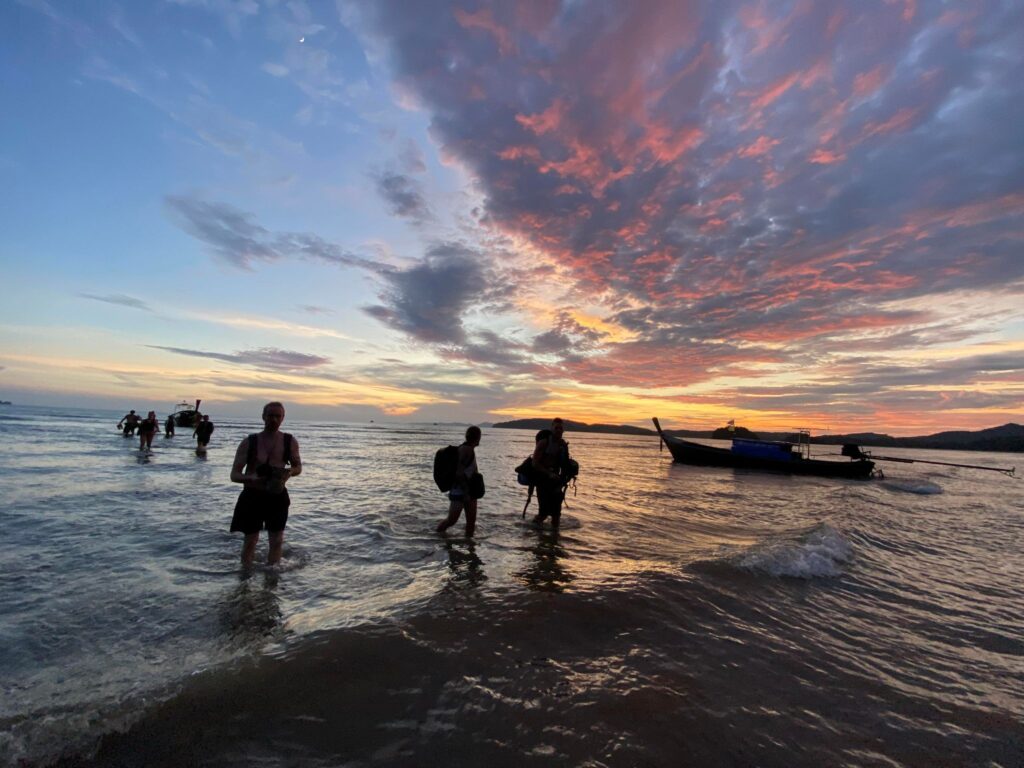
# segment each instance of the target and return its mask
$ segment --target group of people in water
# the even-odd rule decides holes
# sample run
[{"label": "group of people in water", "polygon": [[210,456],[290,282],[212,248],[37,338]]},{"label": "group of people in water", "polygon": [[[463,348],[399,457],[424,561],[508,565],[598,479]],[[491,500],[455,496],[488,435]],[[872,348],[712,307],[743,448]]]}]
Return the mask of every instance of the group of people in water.
[{"label": "group of people in water", "polygon": [[[538,527],[550,517],[552,528],[558,529],[567,484],[577,475],[578,465],[569,457],[568,444],[563,438],[564,424],[561,418],[554,418],[549,429],[542,430],[536,434],[534,452],[517,470],[521,483],[530,487],[527,505],[534,489],[536,489],[539,511],[531,522]],[[465,432],[465,440],[459,447],[454,481],[448,493],[450,503],[447,517],[438,524],[436,530],[441,534],[457,523],[461,514],[465,512],[465,535],[470,538],[474,535],[478,500],[483,494],[483,481],[478,471],[475,453],[481,438],[481,429],[471,425]]]},{"label": "group of people in water", "polygon": [[[262,412],[263,431],[249,435],[238,444],[229,479],[244,486],[234,508],[230,531],[244,534],[241,557],[244,567],[253,563],[261,529],[268,531],[269,545],[267,564],[276,564],[281,558],[290,501],[286,483],[301,473],[302,465],[298,441],[280,429],[285,417],[285,409],[282,403],[276,401],[265,404]],[[538,527],[549,517],[553,528],[558,528],[567,483],[576,476],[578,465],[570,458],[562,419],[555,418],[550,429],[542,430],[536,435],[534,452],[519,470],[528,465],[528,484],[537,491],[539,510],[531,522]],[[448,492],[449,508],[446,518],[439,523],[436,530],[442,534],[457,522],[464,511],[466,537],[474,535],[478,500],[483,494],[483,481],[478,471],[475,451],[483,435],[479,427],[471,426],[466,430],[464,442],[459,446],[454,477]],[[525,481],[520,470],[520,483]]]},{"label": "group of people in water", "polygon": [[[159,422],[155,411],[150,410],[145,418],[141,418],[133,408],[118,422],[117,429],[122,429],[124,437],[132,437],[137,431],[140,439],[139,450],[150,450],[154,436],[159,430]],[[195,416],[195,427],[192,435],[197,441],[197,450],[205,451],[215,428],[208,415],[201,415],[197,412]],[[173,415],[169,415],[164,423],[165,437],[169,438],[175,436],[175,421]]]},{"label": "group of people in water", "polygon": [[[263,431],[246,436],[238,445],[231,468],[230,480],[243,486],[234,509],[229,531],[244,534],[241,557],[244,567],[253,563],[260,532],[265,529],[269,537],[268,564],[280,562],[290,503],[286,482],[302,473],[302,465],[298,441],[280,429],[285,417],[284,404],[274,401],[266,404],[262,410]],[[537,492],[539,511],[531,522],[538,527],[550,517],[552,528],[558,529],[567,484],[575,477],[579,465],[569,457],[562,419],[555,418],[550,428],[537,432],[533,454],[517,469],[521,482]],[[472,537],[475,530],[478,499],[484,494],[482,477],[478,471],[475,451],[483,435],[479,427],[470,425],[460,446],[448,495],[449,507],[447,516],[435,528],[441,534],[457,523],[464,511],[466,537]],[[157,418],[154,410],[141,420],[133,410],[122,419],[125,437],[138,428],[141,447],[148,446],[157,430]],[[193,434],[201,446],[208,443],[214,428],[208,417],[198,415]],[[168,436],[173,435],[173,424],[167,424]]]}]

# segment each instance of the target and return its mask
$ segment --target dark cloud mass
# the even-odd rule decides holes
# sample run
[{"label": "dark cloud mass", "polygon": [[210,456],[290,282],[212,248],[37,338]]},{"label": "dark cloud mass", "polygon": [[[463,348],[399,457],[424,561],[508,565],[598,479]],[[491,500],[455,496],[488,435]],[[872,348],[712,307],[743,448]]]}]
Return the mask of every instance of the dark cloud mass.
[{"label": "dark cloud mass", "polygon": [[[340,266],[358,267],[373,273],[381,283],[380,304],[363,307],[367,314],[416,340],[441,345],[462,344],[465,340],[464,316],[472,310],[486,307],[508,309],[508,281],[499,280],[491,256],[461,243],[439,242],[428,247],[423,258],[410,267],[402,269],[355,255],[310,233],[275,233],[256,223],[255,217],[226,204],[181,197],[167,197],[167,205],[184,229],[209,247],[219,257],[239,267],[251,269],[254,261],[276,261],[291,258],[306,258]],[[307,307],[307,311],[323,312],[323,308]],[[220,358],[234,360],[234,355]]]},{"label": "dark cloud mass", "polygon": [[176,354],[213,359],[260,369],[269,369],[281,371],[292,371],[313,369],[331,363],[330,359],[321,356],[274,348],[261,348],[230,353],[222,353],[166,346],[148,345],[152,348],[172,352]]},{"label": "dark cloud mass", "polygon": [[166,207],[181,228],[203,243],[217,256],[233,266],[252,270],[254,262],[273,262],[289,258],[300,258],[323,262],[338,266],[351,266],[374,270],[381,268],[380,264],[354,254],[311,233],[274,233],[255,222],[253,216],[225,203],[207,201],[187,196],[167,196],[165,200]]},{"label": "dark cloud mass", "polygon": [[[414,94],[431,116],[431,132],[443,152],[468,166],[485,196],[482,221],[527,240],[571,281],[574,294],[607,307],[607,318],[634,334],[628,342],[574,335],[562,320],[532,341],[532,353],[560,356],[568,372],[582,382],[659,385],[692,383],[739,365],[801,363],[822,370],[845,348],[913,349],[943,322],[946,297],[962,291],[1024,293],[1024,131],[1024,6],[995,0],[952,4],[930,0],[892,0],[862,4],[667,0],[640,3],[383,2],[361,5],[363,31],[382,45],[399,87]],[[390,306],[368,310],[386,322],[423,340],[467,342],[456,306],[432,291],[455,279],[454,295],[468,296],[478,275],[453,260],[438,258],[391,280]],[[398,176],[388,197],[397,212],[416,209]],[[953,386],[978,380],[939,367],[931,380]]]},{"label": "dark cloud mass", "polygon": [[378,191],[388,204],[391,210],[396,215],[416,219],[423,219],[429,217],[429,209],[416,181],[407,175],[386,172],[379,175],[375,178]]},{"label": "dark cloud mass", "polygon": [[471,306],[484,300],[489,294],[488,270],[485,258],[478,252],[456,243],[444,243],[431,246],[422,262],[406,270],[393,270],[381,274],[386,286],[381,297],[385,304],[365,307],[365,311],[387,325],[420,341],[442,344],[462,344],[466,339],[463,316]]}]

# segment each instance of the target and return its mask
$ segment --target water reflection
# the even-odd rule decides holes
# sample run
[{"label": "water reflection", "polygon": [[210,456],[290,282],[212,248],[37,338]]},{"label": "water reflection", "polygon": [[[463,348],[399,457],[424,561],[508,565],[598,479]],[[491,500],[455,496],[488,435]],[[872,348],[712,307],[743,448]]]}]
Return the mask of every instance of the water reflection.
[{"label": "water reflection", "polygon": [[219,612],[220,627],[225,645],[233,648],[258,647],[280,633],[283,623],[283,612],[276,591],[281,575],[273,569],[242,571],[239,583],[226,594]]},{"label": "water reflection", "polygon": [[448,564],[451,575],[451,583],[456,586],[462,586],[475,587],[488,578],[482,568],[483,563],[476,553],[474,541],[468,540],[461,546],[452,541],[446,541],[445,545],[448,556]]},{"label": "water reflection", "polygon": [[561,592],[576,578],[563,562],[568,556],[566,550],[560,543],[559,529],[542,529],[536,531],[537,543],[529,549],[533,556],[524,569],[516,574],[527,586],[538,591]]}]

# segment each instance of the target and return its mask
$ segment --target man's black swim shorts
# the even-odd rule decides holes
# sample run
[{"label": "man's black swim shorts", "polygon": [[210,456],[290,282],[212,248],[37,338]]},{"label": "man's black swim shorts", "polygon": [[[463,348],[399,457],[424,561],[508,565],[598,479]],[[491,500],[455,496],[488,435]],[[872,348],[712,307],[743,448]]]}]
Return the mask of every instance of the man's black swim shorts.
[{"label": "man's black swim shorts", "polygon": [[287,522],[290,500],[287,490],[277,494],[254,488],[244,488],[236,503],[230,529],[231,532],[241,532],[247,535],[257,533],[264,528],[270,532],[279,532],[284,530]]}]

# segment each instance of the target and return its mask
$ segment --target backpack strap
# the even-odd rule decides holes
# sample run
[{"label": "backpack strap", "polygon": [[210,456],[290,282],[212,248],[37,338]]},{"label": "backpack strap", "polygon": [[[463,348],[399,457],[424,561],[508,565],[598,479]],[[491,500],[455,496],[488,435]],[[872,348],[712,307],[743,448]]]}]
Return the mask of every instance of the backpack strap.
[{"label": "backpack strap", "polygon": [[247,467],[250,472],[254,469],[257,461],[257,441],[258,435],[254,433],[248,436],[248,440],[247,457],[246,461]]},{"label": "backpack strap", "polygon": [[[251,467],[255,467],[257,460],[257,444],[258,434],[255,433],[248,436],[247,462],[247,466]],[[283,457],[284,463],[290,465],[292,456],[292,435],[288,433],[284,433],[284,442]]]}]

